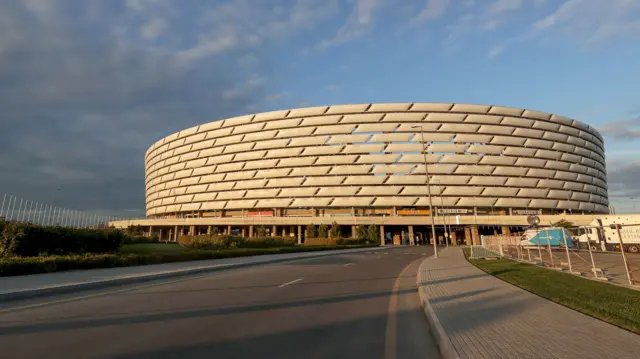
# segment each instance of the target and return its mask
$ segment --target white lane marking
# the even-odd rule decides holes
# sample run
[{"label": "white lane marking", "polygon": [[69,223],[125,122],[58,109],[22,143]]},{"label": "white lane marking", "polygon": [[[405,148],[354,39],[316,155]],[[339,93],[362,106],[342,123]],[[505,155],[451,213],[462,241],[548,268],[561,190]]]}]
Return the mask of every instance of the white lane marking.
[{"label": "white lane marking", "polygon": [[386,253],[382,253],[386,255],[389,253],[384,252]]},{"label": "white lane marking", "polygon": [[300,278],[283,284],[279,286],[278,287],[278,288],[282,288],[289,285],[293,284],[302,280],[304,279],[302,278]]},{"label": "white lane marking", "polygon": [[344,267],[354,265],[354,263],[348,263],[343,265]]}]

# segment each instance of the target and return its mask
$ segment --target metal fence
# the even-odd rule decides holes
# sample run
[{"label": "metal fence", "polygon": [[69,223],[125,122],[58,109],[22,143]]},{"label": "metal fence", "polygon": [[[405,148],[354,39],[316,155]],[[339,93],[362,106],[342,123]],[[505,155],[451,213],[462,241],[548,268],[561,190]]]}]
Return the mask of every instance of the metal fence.
[{"label": "metal fence", "polygon": [[542,266],[561,271],[627,286],[635,287],[640,285],[640,224],[613,224],[600,226],[568,227],[566,231],[560,230],[553,235],[549,233],[551,229],[537,228],[537,236],[531,236],[526,233],[509,235],[481,236],[481,245],[471,246],[471,258],[494,258],[505,257],[524,262]]},{"label": "metal fence", "polygon": [[128,220],[133,218],[125,218],[86,211],[66,208],[47,203],[21,198],[5,193],[0,200],[0,217],[8,221],[13,221],[26,222],[46,226],[60,226],[78,228],[95,228],[107,226],[110,221],[119,220]]}]

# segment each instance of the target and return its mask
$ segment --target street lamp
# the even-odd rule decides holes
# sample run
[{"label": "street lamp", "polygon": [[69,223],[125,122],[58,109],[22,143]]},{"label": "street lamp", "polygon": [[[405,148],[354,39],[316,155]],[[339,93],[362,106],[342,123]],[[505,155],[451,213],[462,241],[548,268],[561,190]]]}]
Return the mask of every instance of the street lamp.
[{"label": "street lamp", "polygon": [[411,129],[420,128],[421,138],[423,147],[423,151],[425,171],[425,184],[427,189],[427,193],[429,202],[429,208],[431,220],[431,226],[433,242],[434,252],[434,258],[438,258],[438,253],[436,239],[435,225],[433,213],[433,209],[431,193],[427,159],[427,149],[426,144],[424,138],[424,130],[423,126],[412,126]]},{"label": "street lamp", "polygon": [[442,215],[443,222],[444,228],[444,237],[447,249],[449,246],[449,242],[451,239],[451,225],[452,224],[448,223],[447,217],[448,213],[446,213],[446,212],[443,199],[443,189],[441,181],[438,179],[432,181],[438,184],[438,186],[440,195]]}]

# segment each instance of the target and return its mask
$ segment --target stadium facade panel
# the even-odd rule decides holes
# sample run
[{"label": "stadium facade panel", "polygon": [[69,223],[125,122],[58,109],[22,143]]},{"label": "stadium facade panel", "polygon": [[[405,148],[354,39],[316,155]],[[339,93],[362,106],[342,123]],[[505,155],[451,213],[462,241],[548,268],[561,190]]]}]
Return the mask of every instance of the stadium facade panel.
[{"label": "stadium facade panel", "polygon": [[153,144],[145,155],[147,217],[198,217],[276,213],[280,215],[353,214],[363,215],[412,214],[429,214],[427,189],[431,192],[433,206],[444,213],[558,213],[562,212],[609,213],[603,138],[594,128],[576,120],[544,112],[497,106],[433,103],[379,103],[312,107],[254,114],[212,122],[174,133]]}]

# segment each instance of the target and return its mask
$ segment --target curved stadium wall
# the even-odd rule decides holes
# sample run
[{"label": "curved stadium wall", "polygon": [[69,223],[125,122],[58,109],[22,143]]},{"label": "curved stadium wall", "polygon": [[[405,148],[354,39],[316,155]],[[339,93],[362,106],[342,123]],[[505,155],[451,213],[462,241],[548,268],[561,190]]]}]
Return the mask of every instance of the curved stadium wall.
[{"label": "curved stadium wall", "polygon": [[325,106],[268,112],[216,121],[172,134],[153,144],[145,156],[147,213],[148,217],[218,216],[222,213],[284,211],[292,214],[311,209],[332,213],[357,210],[364,214],[388,213],[391,208],[428,214],[428,200],[425,183],[425,148],[433,205],[458,213],[483,210],[556,213],[567,210],[589,213],[609,213],[603,140],[595,129],[576,120],[543,112],[496,106],[431,103],[390,103]]}]

